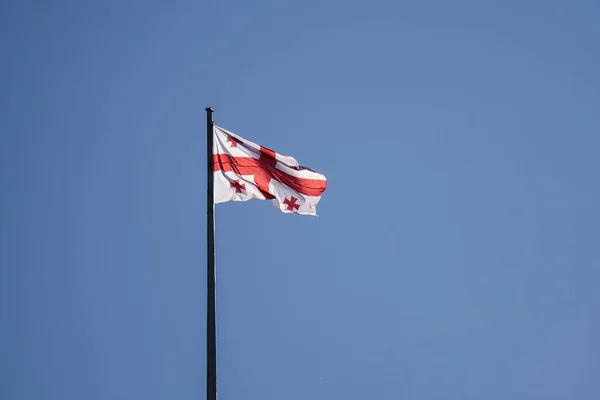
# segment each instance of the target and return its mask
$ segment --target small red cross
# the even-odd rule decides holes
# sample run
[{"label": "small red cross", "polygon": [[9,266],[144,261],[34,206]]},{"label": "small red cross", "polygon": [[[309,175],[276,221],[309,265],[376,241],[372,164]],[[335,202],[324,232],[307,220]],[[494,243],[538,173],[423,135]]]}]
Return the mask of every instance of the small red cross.
[{"label": "small red cross", "polygon": [[289,201],[286,197],[283,203],[286,205],[287,205],[287,210],[290,211],[298,210],[300,206],[301,205],[296,204],[296,202],[298,199],[293,196],[292,195],[290,200]]},{"label": "small red cross", "polygon": [[241,193],[243,192],[241,191],[246,189],[246,187],[245,183],[240,184],[239,179],[230,182],[230,188],[235,188],[235,192],[237,193]]},{"label": "small red cross", "polygon": [[228,136],[227,139],[227,143],[230,143],[230,147],[237,147],[237,144],[240,143],[241,143],[240,140],[234,137],[230,136]]}]

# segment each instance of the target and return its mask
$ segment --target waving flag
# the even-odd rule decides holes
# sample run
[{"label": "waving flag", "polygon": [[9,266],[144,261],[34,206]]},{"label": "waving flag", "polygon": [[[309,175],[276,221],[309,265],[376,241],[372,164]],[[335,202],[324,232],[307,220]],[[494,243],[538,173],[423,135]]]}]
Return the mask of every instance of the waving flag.
[{"label": "waving flag", "polygon": [[325,176],[308,168],[300,166],[294,158],[277,153],[265,147],[258,145],[216,125],[213,125],[213,160],[214,182],[214,203],[220,203],[232,201],[246,201],[252,199],[271,200],[277,209],[283,212],[310,215],[316,215],[316,207],[327,184]]}]

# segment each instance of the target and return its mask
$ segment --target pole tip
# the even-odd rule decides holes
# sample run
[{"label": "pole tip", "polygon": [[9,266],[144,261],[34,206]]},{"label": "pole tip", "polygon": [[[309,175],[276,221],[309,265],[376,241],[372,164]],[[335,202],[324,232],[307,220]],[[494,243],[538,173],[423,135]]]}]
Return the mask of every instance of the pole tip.
[{"label": "pole tip", "polygon": [[205,111],[209,112],[213,112],[214,111],[212,107],[207,107],[206,109],[205,107]]}]

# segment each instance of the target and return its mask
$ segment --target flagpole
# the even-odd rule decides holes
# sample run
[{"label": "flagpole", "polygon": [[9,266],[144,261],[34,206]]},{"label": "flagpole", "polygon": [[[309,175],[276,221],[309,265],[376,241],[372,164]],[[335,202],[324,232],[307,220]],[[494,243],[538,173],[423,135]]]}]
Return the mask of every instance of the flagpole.
[{"label": "flagpole", "polygon": [[215,264],[215,248],[214,241],[215,227],[214,206],[213,183],[214,178],[213,171],[213,109],[209,107],[205,109],[207,113],[207,326],[207,380],[206,385],[207,393],[206,400],[217,400],[217,370],[216,347],[216,287]]}]

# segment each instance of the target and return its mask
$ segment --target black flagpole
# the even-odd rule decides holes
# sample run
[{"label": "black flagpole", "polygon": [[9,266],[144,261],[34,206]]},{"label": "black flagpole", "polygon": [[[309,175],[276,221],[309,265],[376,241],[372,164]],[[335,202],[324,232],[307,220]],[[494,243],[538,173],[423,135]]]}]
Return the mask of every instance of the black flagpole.
[{"label": "black flagpole", "polygon": [[206,384],[207,394],[206,400],[217,400],[217,370],[216,347],[216,288],[215,265],[215,255],[214,236],[215,230],[214,207],[213,182],[213,108],[206,108],[207,116],[207,380]]}]

